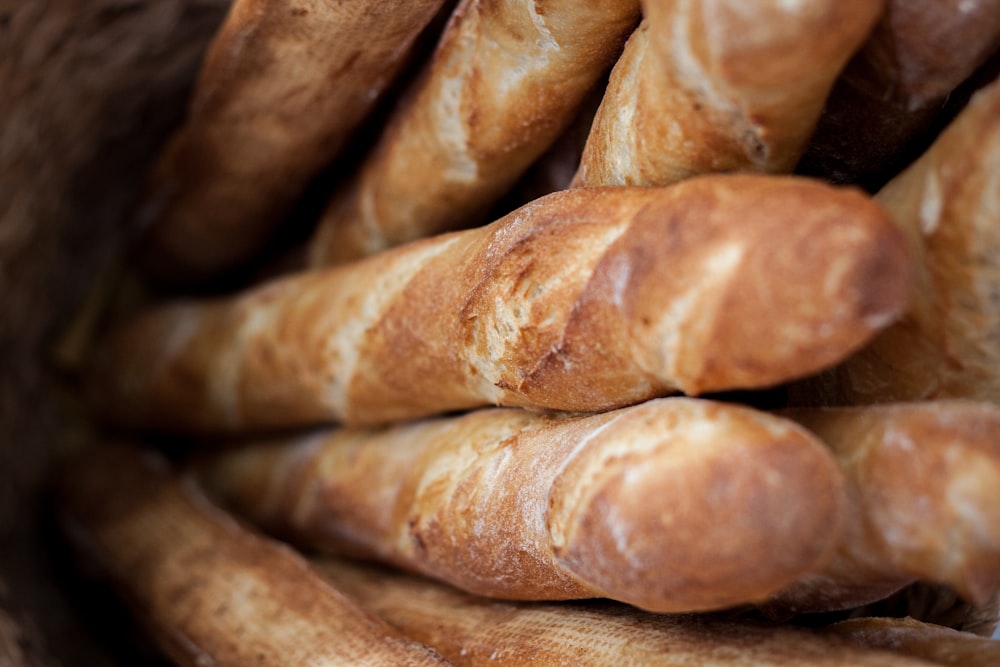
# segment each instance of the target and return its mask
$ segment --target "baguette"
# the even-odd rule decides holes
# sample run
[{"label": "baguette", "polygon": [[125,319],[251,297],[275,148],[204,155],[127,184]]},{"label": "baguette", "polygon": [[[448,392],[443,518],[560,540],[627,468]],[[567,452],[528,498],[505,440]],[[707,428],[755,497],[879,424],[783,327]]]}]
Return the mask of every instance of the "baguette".
[{"label": "baguette", "polygon": [[605,98],[597,114],[573,185],[578,186],[609,185],[663,185],[703,173],[740,171],[790,173],[803,152],[834,81],[847,60],[861,44],[883,8],[882,0],[818,0],[811,2],[789,2],[782,0],[712,0],[704,3],[681,0],[649,0],[644,3],[645,20],[626,45],[625,51],[612,73]]},{"label": "baguette", "polygon": [[141,242],[142,268],[161,282],[188,283],[215,276],[251,258],[279,225],[314,176],[327,166],[400,69],[413,42],[443,4],[441,0],[334,2],[298,0],[293,4],[263,0],[236,0],[225,22],[212,43],[199,76],[185,125],[174,135],[151,171],[139,216],[145,230]]},{"label": "baguette", "polygon": [[463,0],[449,23],[430,64],[393,115],[379,141],[355,176],[337,189],[320,222],[310,248],[311,265],[327,265],[352,260],[412,240],[477,223],[492,205],[567,127],[590,89],[613,64],[624,42],[639,20],[639,0],[547,1],[514,0],[502,3],[485,0]]},{"label": "baguette", "polygon": [[[896,653],[917,658],[941,665],[956,667],[994,667],[1000,663],[1000,642],[965,632],[922,622],[911,618],[855,618],[833,624],[826,629],[829,633],[845,638],[850,642],[864,647],[890,650]],[[354,595],[353,587],[349,594]]]},{"label": "baguette", "polygon": [[190,667],[264,665],[448,665],[435,651],[406,638],[344,596],[300,556],[284,546],[254,534],[210,503],[190,478],[174,476],[163,459],[147,451],[122,447],[103,447],[68,465],[59,479],[59,510],[65,533],[83,556],[109,578],[146,626],[161,649],[175,664]]},{"label": "baguette", "polygon": [[864,45],[847,65],[830,94],[814,134],[796,171],[843,183],[859,183],[875,191],[913,160],[912,150],[929,139],[936,126],[951,112],[950,106],[957,89],[1000,48],[1000,0],[980,0],[971,3],[960,0],[887,0],[885,11]]},{"label": "baguette", "polygon": [[810,391],[822,393],[824,399],[849,405],[946,397],[961,397],[1000,402],[1000,305],[996,298],[1000,285],[1000,80],[977,92],[967,107],[919,160],[885,186],[876,199],[889,210],[907,235],[920,270],[908,312],[903,319],[876,337],[872,343],[837,369],[792,393],[796,401],[805,402]]},{"label": "baguette", "polygon": [[747,621],[731,620],[705,615],[669,615],[645,613],[616,603],[591,601],[585,604],[499,602],[470,595],[428,580],[340,559],[322,558],[315,562],[322,572],[357,602],[412,636],[436,648],[456,665],[474,667],[500,664],[510,667],[545,665],[589,665],[593,667],[688,667],[695,664],[722,667],[910,667],[930,664],[881,651],[861,649],[832,637],[789,627],[772,627]]},{"label": "baguette", "polygon": [[188,433],[220,433],[327,422],[372,424],[494,404],[572,411],[604,411],[680,390],[690,395],[729,388],[769,386],[828,367],[859,347],[903,310],[910,289],[911,263],[901,236],[884,212],[859,193],[794,178],[736,175],[699,178],[670,188],[577,189],[554,194],[527,205],[489,226],[424,240],[348,265],[280,280],[233,298],[166,305],[122,324],[102,340],[91,376],[90,393],[97,412],[116,424]]},{"label": "baguette", "polygon": [[206,487],[243,516],[307,549],[378,559],[443,580],[472,593],[504,599],[552,600],[606,597],[654,611],[698,611],[762,600],[823,562],[837,538],[844,497],[838,468],[823,445],[793,424],[751,409],[677,396],[587,417],[562,418],[500,408],[373,431],[336,430],[248,447],[204,460],[199,470]]},{"label": "baguette", "polygon": [[798,409],[779,412],[810,430],[832,448],[844,471],[850,501],[847,528],[833,558],[820,572],[810,575],[777,596],[772,606],[796,613],[837,610],[877,601],[916,579],[949,585],[966,599],[981,606],[1000,596],[1000,439],[1000,408],[991,404],[960,400],[942,400],[930,402],[831,409]]}]

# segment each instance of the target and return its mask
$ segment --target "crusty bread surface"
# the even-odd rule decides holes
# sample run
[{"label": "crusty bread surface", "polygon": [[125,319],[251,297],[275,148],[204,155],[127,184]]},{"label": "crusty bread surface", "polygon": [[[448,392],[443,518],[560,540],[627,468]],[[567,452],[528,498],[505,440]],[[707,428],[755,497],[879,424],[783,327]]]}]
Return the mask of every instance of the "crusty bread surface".
[{"label": "crusty bread surface", "polygon": [[371,431],[343,429],[275,441],[207,457],[198,470],[206,485],[234,510],[306,548],[378,559],[446,581],[468,591],[503,599],[550,600],[607,597],[655,611],[697,611],[759,601],[824,563],[837,539],[845,501],[839,468],[823,445],[796,425],[750,408],[676,396],[596,415],[575,418],[539,415],[517,409],[496,409]]},{"label": "crusty bread surface", "polygon": [[996,295],[1000,289],[1000,80],[978,92],[963,111],[920,159],[887,184],[876,197],[906,233],[920,269],[907,314],[897,323],[878,335],[871,344],[829,373],[807,384],[806,389],[817,391],[829,402],[857,404],[948,397],[963,397],[1000,402],[1000,307]]},{"label": "crusty bread surface", "polygon": [[703,173],[742,171],[777,173],[790,172],[805,149],[831,87],[846,62],[863,41],[883,7],[880,0],[823,0],[810,2],[775,0],[650,0],[644,3],[645,21],[630,39],[613,73],[589,137],[574,184],[578,186],[611,185],[663,185]]},{"label": "crusty bread surface", "polygon": [[330,163],[400,69],[413,42],[443,4],[442,0],[369,0],[331,3],[320,0],[299,0],[293,5],[265,0],[236,0],[207,53],[190,105],[186,122],[170,141],[151,171],[138,215],[146,228],[140,245],[142,270],[160,281],[188,285],[225,272],[258,253],[301,196],[310,180]]},{"label": "crusty bread surface", "polygon": [[237,296],[208,301],[188,301],[155,308],[115,328],[100,342],[89,380],[93,404],[110,423],[190,433],[220,433],[333,421],[367,425],[492,404],[572,411],[606,410],[677,391],[694,394],[727,389],[771,386],[834,365],[899,316],[910,293],[912,269],[904,239],[881,208],[860,193],[791,177],[733,175],[704,177],[666,188],[574,189],[544,197],[487,226],[409,244],[356,263],[274,281]]},{"label": "crusty bread surface", "polygon": [[910,153],[932,136],[935,129],[951,112],[951,96],[994,54],[1000,55],[1000,0],[887,0],[885,10],[865,43],[845,67],[830,94],[798,171],[837,182],[861,184],[876,190],[914,159]]},{"label": "crusty bread surface", "polygon": [[534,603],[500,602],[467,594],[429,580],[340,559],[324,558],[315,561],[320,570],[350,596],[409,635],[436,648],[457,665],[472,667],[501,664],[511,667],[543,665],[589,665],[595,667],[687,667],[694,664],[723,667],[904,667],[933,664],[883,651],[860,649],[833,637],[788,627],[776,627],[710,615],[679,615],[653,614],[615,603],[596,601],[584,603]]},{"label": "crusty bread surface", "polygon": [[395,110],[374,149],[354,176],[338,186],[310,245],[311,264],[327,265],[355,259],[409,241],[454,229],[482,224],[487,210],[568,126],[589,91],[611,67],[628,35],[639,21],[639,0],[547,1],[518,0],[500,3],[487,0],[464,0],[455,11],[430,62]]},{"label": "crusty bread surface", "polygon": [[986,605],[1000,594],[1000,510],[996,502],[1000,481],[1000,408],[990,403],[965,400],[941,400],[842,408],[785,410],[779,413],[803,425],[833,449],[845,475],[849,505],[843,538],[829,564],[776,596],[770,607],[794,613],[826,611],[855,607],[879,600],[914,580],[948,585],[973,604]]},{"label": "crusty bread surface", "polygon": [[433,650],[405,637],[338,591],[299,555],[287,547],[253,533],[211,503],[192,480],[174,475],[161,455],[135,447],[109,446],[92,450],[66,465],[58,484],[59,513],[65,533],[84,558],[114,585],[168,657],[182,667],[267,665],[297,667],[304,665],[449,665]]}]

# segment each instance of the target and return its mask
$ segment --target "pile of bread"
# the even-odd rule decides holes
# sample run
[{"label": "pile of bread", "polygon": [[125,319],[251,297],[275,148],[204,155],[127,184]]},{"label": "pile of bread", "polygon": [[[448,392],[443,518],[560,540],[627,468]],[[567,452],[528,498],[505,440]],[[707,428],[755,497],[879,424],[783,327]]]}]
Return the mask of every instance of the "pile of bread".
[{"label": "pile of bread", "polygon": [[[1000,240],[1000,3],[996,0],[433,0],[336,2],[235,0],[204,61],[185,120],[151,169],[139,210],[144,232],[131,255],[159,296],[101,332],[85,375],[86,397],[106,440],[63,466],[57,484],[59,516],[67,539],[110,580],[162,651],[179,665],[459,664],[1000,665],[1000,646],[989,638],[1000,615]],[[307,241],[274,262],[283,227],[304,216],[304,198],[333,163],[335,177]],[[916,591],[925,599],[878,619],[875,610]],[[956,608],[949,625],[928,609]]]}]

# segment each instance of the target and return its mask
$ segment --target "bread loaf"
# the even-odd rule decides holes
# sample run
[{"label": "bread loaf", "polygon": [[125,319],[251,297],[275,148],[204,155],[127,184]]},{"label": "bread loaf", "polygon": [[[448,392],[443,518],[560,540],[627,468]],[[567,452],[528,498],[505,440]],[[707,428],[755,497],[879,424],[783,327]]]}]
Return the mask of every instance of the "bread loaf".
[{"label": "bread loaf", "polygon": [[844,64],[864,40],[884,4],[879,0],[816,0],[809,2],[777,0],[713,0],[701,3],[688,0],[648,0],[644,2],[645,20],[629,41],[614,71],[590,134],[574,184],[578,186],[607,185],[664,185],[698,174],[729,171],[790,172],[804,150],[831,87]]},{"label": "bread loaf", "polygon": [[838,468],[822,444],[791,423],[746,408],[679,396],[572,420],[501,408],[372,431],[345,429],[286,439],[221,454],[202,463],[204,484],[237,512],[308,549],[375,558],[449,582],[469,592],[505,599],[550,600],[607,597],[655,611],[697,611],[761,600],[821,564],[837,539],[844,497]]},{"label": "bread loaf", "polygon": [[703,615],[676,615],[650,614],[618,604],[593,601],[584,604],[499,602],[465,594],[428,580],[339,559],[327,558],[315,561],[324,574],[349,595],[414,638],[433,646],[455,664],[470,667],[501,664],[510,667],[545,665],[586,665],[594,667],[688,667],[695,664],[727,667],[913,667],[931,664],[881,651],[859,649],[835,638],[789,627],[769,627],[762,624]]},{"label": "bread loaf", "polygon": [[311,245],[311,264],[326,265],[351,260],[418,238],[481,223],[487,210],[567,127],[589,90],[611,67],[628,35],[639,21],[639,0],[557,1],[552,2],[464,0],[453,15],[430,63],[395,110],[379,141],[355,177],[340,185],[328,206]]},{"label": "bread loaf", "polygon": [[153,168],[139,214],[147,228],[142,244],[142,268],[159,280],[189,284],[220,273],[252,257],[282,221],[309,182],[333,158],[402,65],[413,41],[442,5],[442,0],[331,2],[316,0],[298,0],[293,4],[251,0],[236,0],[205,59],[184,126],[176,133]]},{"label": "bread loaf", "polygon": [[957,667],[994,667],[1000,663],[1000,642],[944,627],[921,622],[910,618],[854,618],[828,626],[828,632],[846,639],[850,642],[865,647],[890,650],[896,653],[922,659],[936,664]]},{"label": "bread loaf", "polygon": [[89,391],[99,412],[116,424],[191,433],[229,432],[330,421],[370,424],[492,404],[575,411],[602,411],[680,390],[692,395],[727,388],[769,386],[834,364],[886,325],[903,309],[910,289],[911,268],[904,241],[883,211],[861,194],[799,179],[745,175],[705,177],[668,188],[577,189],[549,195],[488,226],[417,242],[356,263],[276,281],[227,300],[170,304],[122,324],[101,343]]},{"label": "bread loaf", "polygon": [[886,8],[866,42],[847,65],[832,90],[797,171],[843,183],[859,183],[874,191],[909,164],[918,145],[929,141],[936,126],[948,115],[957,90],[990,56],[1000,50],[1000,0],[887,0]]},{"label": "bread loaf", "polygon": [[797,409],[780,413],[802,424],[832,448],[844,471],[850,503],[845,534],[832,559],[822,570],[776,596],[773,608],[783,608],[794,613],[834,610],[862,605],[883,598],[915,579],[947,584],[971,602],[984,606],[1000,594],[1000,408],[991,404],[958,400],[935,401],[833,409]]},{"label": "bread loaf", "polygon": [[191,479],[173,475],[164,459],[148,451],[123,447],[98,448],[66,466],[58,482],[59,512],[67,538],[111,581],[173,663],[185,667],[267,665],[448,665],[435,651],[404,637],[385,623],[360,608],[315,571],[303,558],[284,546],[250,532],[208,501]]},{"label": "bread loaf", "polygon": [[840,403],[864,403],[948,397],[964,397],[1000,402],[1000,307],[996,295],[1000,289],[1000,99],[1000,80],[978,92],[959,116],[922,157],[880,191],[876,199],[890,211],[907,235],[921,269],[906,317],[878,336],[871,344],[819,382],[824,399]]}]

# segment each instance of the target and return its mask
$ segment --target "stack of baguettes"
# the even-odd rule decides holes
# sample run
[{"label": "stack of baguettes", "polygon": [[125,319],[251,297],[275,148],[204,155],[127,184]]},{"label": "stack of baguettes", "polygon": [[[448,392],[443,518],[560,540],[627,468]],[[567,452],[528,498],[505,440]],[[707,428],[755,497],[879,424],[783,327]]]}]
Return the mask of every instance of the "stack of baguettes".
[{"label": "stack of baguettes", "polygon": [[[63,467],[56,486],[60,520],[70,541],[111,580],[163,651],[180,665],[444,664],[985,665],[1000,661],[994,640],[1000,585],[1000,84],[988,80],[1000,42],[1000,2],[860,0],[485,0],[339,3],[236,0],[207,57],[187,118],[148,178],[141,255],[158,283],[187,285],[251,265],[317,172],[379,102],[390,110],[371,144],[334,189],[299,269],[232,294],[173,299],[114,323],[96,344],[85,387],[96,417],[130,436],[184,439],[188,455],[172,461],[136,443],[97,445]],[[859,127],[919,116],[875,151],[893,158],[927,148],[875,193],[831,184],[872,147],[828,130],[849,115]],[[550,193],[485,220],[526,175],[547,175]],[[893,618],[872,618],[879,604],[920,591],[928,598]],[[435,25],[450,16],[430,55],[414,47]],[[390,105],[382,95],[399,71],[414,72]],[[804,155],[837,173],[792,175]],[[936,135],[921,134],[937,99]],[[382,562],[384,571],[343,557]]]}]

